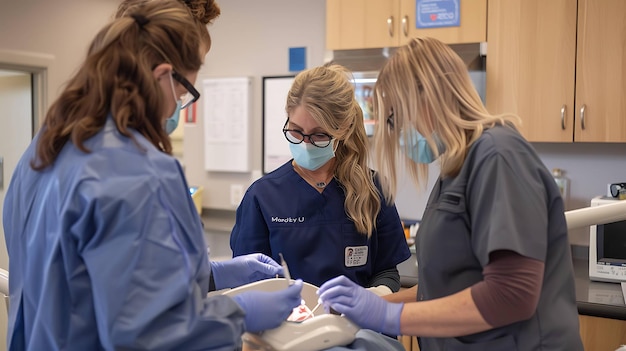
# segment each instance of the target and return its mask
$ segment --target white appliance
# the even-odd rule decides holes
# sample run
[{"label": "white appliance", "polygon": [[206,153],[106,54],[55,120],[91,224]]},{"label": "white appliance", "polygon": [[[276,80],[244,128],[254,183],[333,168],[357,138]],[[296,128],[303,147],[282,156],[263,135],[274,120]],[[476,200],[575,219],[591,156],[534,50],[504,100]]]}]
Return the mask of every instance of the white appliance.
[{"label": "white appliance", "polygon": [[590,207],[566,212],[569,229],[590,225],[589,266],[589,278],[594,281],[617,282],[626,282],[626,201],[599,196],[591,200]]}]

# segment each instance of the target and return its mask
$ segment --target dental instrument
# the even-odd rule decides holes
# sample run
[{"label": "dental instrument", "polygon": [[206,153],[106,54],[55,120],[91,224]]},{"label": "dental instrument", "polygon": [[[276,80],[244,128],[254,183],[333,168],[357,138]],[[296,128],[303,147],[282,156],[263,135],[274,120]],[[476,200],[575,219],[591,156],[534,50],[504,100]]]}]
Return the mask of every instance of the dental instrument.
[{"label": "dental instrument", "polygon": [[283,268],[285,279],[287,279],[288,285],[290,285],[292,284],[291,279],[291,275],[290,275],[288,267],[286,261],[285,261],[283,256],[282,253],[279,253],[279,256],[281,261],[281,265]]}]

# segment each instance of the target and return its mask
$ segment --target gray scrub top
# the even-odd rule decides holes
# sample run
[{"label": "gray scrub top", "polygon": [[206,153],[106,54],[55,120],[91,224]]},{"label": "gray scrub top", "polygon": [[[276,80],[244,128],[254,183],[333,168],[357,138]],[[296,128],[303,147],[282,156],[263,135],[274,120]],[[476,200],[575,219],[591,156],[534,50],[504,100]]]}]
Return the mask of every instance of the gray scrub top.
[{"label": "gray scrub top", "polygon": [[489,253],[498,250],[510,250],[524,256],[545,262],[545,270],[541,293],[536,312],[530,319],[476,334],[454,338],[420,338],[421,349],[425,351],[442,350],[452,351],[461,350],[508,350],[543,350],[583,350],[579,332],[573,269],[562,198],[555,181],[530,144],[513,128],[499,126],[487,129],[471,147],[459,174],[452,178],[440,178],[432,191],[417,234],[418,282],[418,301],[435,299],[456,293],[481,281],[483,267],[489,263]]}]

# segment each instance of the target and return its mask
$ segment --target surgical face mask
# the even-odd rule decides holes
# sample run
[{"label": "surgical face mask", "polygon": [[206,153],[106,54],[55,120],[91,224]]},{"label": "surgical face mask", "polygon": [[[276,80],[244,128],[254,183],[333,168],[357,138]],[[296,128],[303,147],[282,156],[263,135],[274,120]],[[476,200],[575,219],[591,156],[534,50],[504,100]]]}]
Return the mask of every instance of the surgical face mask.
[{"label": "surgical face mask", "polygon": [[296,144],[289,143],[291,153],[295,161],[300,167],[313,171],[318,169],[335,156],[334,144],[334,140],[327,147],[321,148],[308,143],[303,142]]},{"label": "surgical face mask", "polygon": [[181,99],[177,99],[173,83],[173,79],[170,74],[170,82],[172,90],[173,95],[176,102],[176,107],[173,113],[170,117],[166,119],[165,124],[165,130],[168,135],[172,133],[178,126],[181,109],[182,103]]},{"label": "surgical face mask", "polygon": [[[405,152],[410,159],[417,163],[428,164],[433,162],[436,158],[430,146],[427,141],[418,131],[413,128],[410,128],[408,137],[409,141],[405,143],[403,134],[402,133],[399,140],[399,144]],[[439,147],[440,154],[442,151],[442,147]],[[436,139],[437,144],[439,144]]]}]

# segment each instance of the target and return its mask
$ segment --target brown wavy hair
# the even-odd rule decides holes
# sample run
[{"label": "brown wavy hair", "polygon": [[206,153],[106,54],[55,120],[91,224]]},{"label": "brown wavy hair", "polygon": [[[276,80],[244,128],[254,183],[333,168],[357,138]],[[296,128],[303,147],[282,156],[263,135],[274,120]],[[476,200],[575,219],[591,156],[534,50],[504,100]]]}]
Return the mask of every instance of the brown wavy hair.
[{"label": "brown wavy hair", "polygon": [[85,60],[76,73],[69,81],[57,100],[53,103],[47,113],[39,137],[36,156],[31,162],[31,168],[41,170],[52,164],[66,143],[71,142],[83,152],[90,152],[83,143],[102,129],[107,119],[111,116],[119,132],[126,137],[133,138],[130,129],[137,131],[163,152],[171,154],[171,142],[163,127],[162,118],[165,114],[162,102],[162,91],[151,71],[161,63],[170,63],[175,70],[183,74],[198,71],[203,63],[202,36],[188,9],[175,0],[160,0],[133,7],[122,16],[114,20],[101,29],[92,42]]},{"label": "brown wavy hair", "polygon": [[[218,4],[213,0],[178,0],[179,2],[187,7],[198,26],[204,42],[208,43],[207,50],[210,48],[211,40],[207,25],[212,23],[214,19],[218,17],[221,13],[221,10]],[[124,0],[119,6],[114,16],[117,18],[124,16],[135,7],[144,5],[150,2],[161,0]]]},{"label": "brown wavy hair", "polygon": [[376,227],[376,219],[381,207],[380,194],[374,184],[373,173],[368,166],[368,141],[364,124],[362,111],[355,97],[355,89],[350,79],[350,72],[343,66],[331,62],[324,65],[306,70],[297,75],[288,94],[286,106],[286,111],[288,115],[299,106],[303,107],[327,133],[337,140],[335,177],[341,185],[345,194],[344,208],[348,216],[354,223],[359,233],[370,236]]}]

